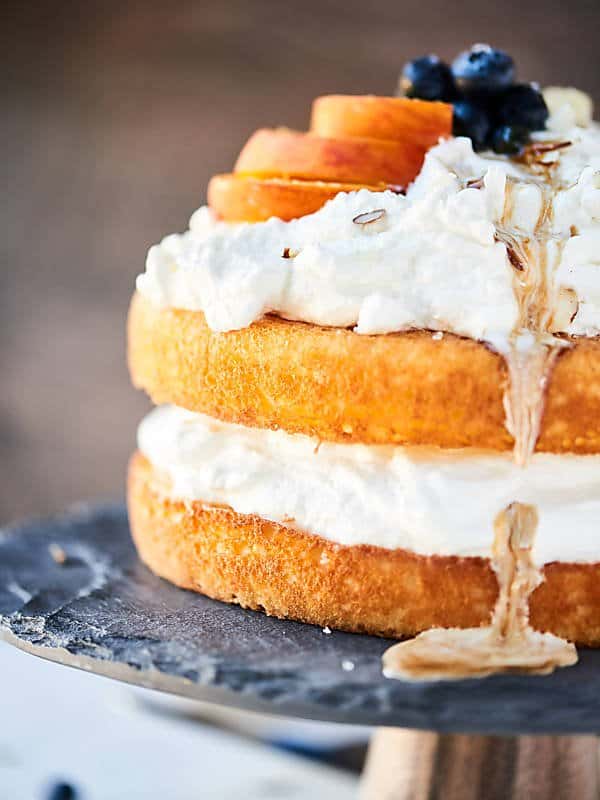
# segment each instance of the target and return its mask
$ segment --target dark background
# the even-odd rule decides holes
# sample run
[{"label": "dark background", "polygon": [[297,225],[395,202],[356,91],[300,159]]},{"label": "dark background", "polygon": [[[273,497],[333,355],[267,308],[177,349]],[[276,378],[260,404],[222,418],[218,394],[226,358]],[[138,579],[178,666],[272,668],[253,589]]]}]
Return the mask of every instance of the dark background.
[{"label": "dark background", "polygon": [[513,53],[523,79],[580,86],[600,100],[600,6],[597,0],[499,0],[495,2],[373,2],[357,0],[292,3],[260,0],[214,2],[84,2],[3,4],[3,42],[2,163],[8,173],[1,186],[0,345],[0,521],[55,510],[79,498],[122,497],[126,459],[134,445],[135,425],[149,404],[129,387],[124,360],[124,321],[135,275],[143,269],[146,248],[166,233],[185,228],[191,211],[203,202],[208,178],[217,171],[228,171],[250,131],[262,125],[306,126],[312,97],[326,92],[392,94],[399,69],[407,58],[433,51],[447,58],[474,41],[488,41]]}]

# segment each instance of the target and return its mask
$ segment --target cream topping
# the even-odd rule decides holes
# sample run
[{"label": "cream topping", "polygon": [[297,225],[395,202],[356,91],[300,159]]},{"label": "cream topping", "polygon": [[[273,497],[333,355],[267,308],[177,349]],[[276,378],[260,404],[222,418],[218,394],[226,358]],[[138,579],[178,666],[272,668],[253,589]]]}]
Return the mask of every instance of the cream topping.
[{"label": "cream topping", "polygon": [[[513,284],[514,271],[505,242],[496,235],[500,223],[523,237],[534,237],[541,212],[551,186],[547,232],[549,313],[560,307],[565,288],[575,292],[576,316],[557,314],[556,331],[592,336],[600,330],[600,126],[564,128],[564,119],[555,118],[548,131],[536,136],[538,143],[560,140],[571,144],[538,157],[553,167],[534,169],[491,154],[475,155],[469,139],[457,138],[443,142],[428,152],[422,171],[405,195],[364,190],[339,194],[316,213],[287,223],[273,217],[265,223],[232,225],[216,222],[206,207],[193,214],[188,233],[170,236],[149,250],[145,273],[137,278],[137,289],[156,305],[204,311],[209,327],[218,332],[246,327],[267,313],[323,325],[355,328],[358,333],[371,334],[418,328],[447,331],[489,341],[503,351],[520,315]],[[374,226],[352,222],[359,215],[382,209],[386,214]]]},{"label": "cream topping", "polygon": [[474,451],[445,451],[428,448],[321,443],[309,436],[252,428],[223,422],[169,405],[155,409],[142,421],[138,434],[138,446],[154,467],[169,478],[172,497],[227,505],[242,514],[253,514],[309,532],[344,545],[364,544],[410,550],[423,555],[492,556],[495,518],[514,501],[535,505],[539,521],[531,557],[537,566],[551,561],[600,562],[598,523],[600,516],[600,456],[534,454],[526,470],[516,465],[509,454]]}]

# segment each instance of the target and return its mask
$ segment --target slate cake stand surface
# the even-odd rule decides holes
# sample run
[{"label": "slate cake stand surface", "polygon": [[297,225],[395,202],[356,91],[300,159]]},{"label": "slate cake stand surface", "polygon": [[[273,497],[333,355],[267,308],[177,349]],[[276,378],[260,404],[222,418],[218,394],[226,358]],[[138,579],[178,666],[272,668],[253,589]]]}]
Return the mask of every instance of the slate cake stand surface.
[{"label": "slate cake stand surface", "polygon": [[[473,733],[597,733],[600,729],[600,651],[580,650],[580,664],[547,677],[499,676],[482,680],[413,684],[384,679],[379,659],[390,641],[338,632],[327,635],[318,627],[280,620],[225,604],[174,587],[151,574],[137,559],[129,534],[126,513],[122,506],[81,507],[53,520],[34,521],[0,531],[0,638],[44,658],[136,684],[184,696],[271,713],[351,723]],[[56,544],[68,556],[63,564],[57,563],[51,552]],[[343,662],[352,662],[354,669],[343,669]]]}]

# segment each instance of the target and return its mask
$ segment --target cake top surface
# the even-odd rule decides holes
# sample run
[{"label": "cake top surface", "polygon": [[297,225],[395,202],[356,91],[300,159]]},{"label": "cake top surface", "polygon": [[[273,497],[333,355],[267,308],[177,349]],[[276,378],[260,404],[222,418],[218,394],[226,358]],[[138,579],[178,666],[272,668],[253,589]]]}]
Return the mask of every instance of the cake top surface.
[{"label": "cake top surface", "polygon": [[[350,327],[362,334],[380,334],[415,329],[449,332],[488,342],[501,351],[532,326],[520,298],[522,278],[543,262],[541,311],[535,333],[595,336],[600,332],[600,128],[592,119],[590,98],[573,89],[549,88],[544,94],[533,84],[514,84],[514,65],[491,47],[477,46],[456,60],[451,70],[432,56],[409,63],[400,79],[407,98],[329,96],[317,99],[308,135],[281,129],[258,131],[244,147],[232,176],[224,176],[228,202],[242,201],[249,219],[266,197],[281,214],[258,222],[224,221],[222,193],[212,192],[218,210],[205,205],[192,215],[188,232],[169,236],[149,250],[145,272],[137,280],[137,290],[158,306],[202,311],[213,331],[241,330],[268,313],[323,326]],[[290,202],[304,209],[317,202],[317,210],[288,220]],[[405,188],[391,181],[411,175]]]}]

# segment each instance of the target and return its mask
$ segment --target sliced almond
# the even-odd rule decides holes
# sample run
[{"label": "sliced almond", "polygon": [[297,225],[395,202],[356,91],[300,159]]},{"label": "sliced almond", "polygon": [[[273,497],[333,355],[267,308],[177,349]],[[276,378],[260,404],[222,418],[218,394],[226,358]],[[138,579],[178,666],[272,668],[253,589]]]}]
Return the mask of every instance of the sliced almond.
[{"label": "sliced almond", "polygon": [[568,327],[573,321],[578,313],[579,303],[576,292],[571,288],[565,287],[561,287],[558,293],[557,306],[552,318],[550,327],[550,331],[554,333],[566,331]]},{"label": "sliced almond", "polygon": [[375,209],[375,210],[362,213],[353,218],[353,223],[359,225],[364,230],[371,232],[378,232],[385,229],[387,220],[387,213],[385,209]]},{"label": "sliced almond", "polygon": [[480,177],[474,179],[468,180],[466,184],[466,188],[480,189],[484,189],[484,177]]}]

